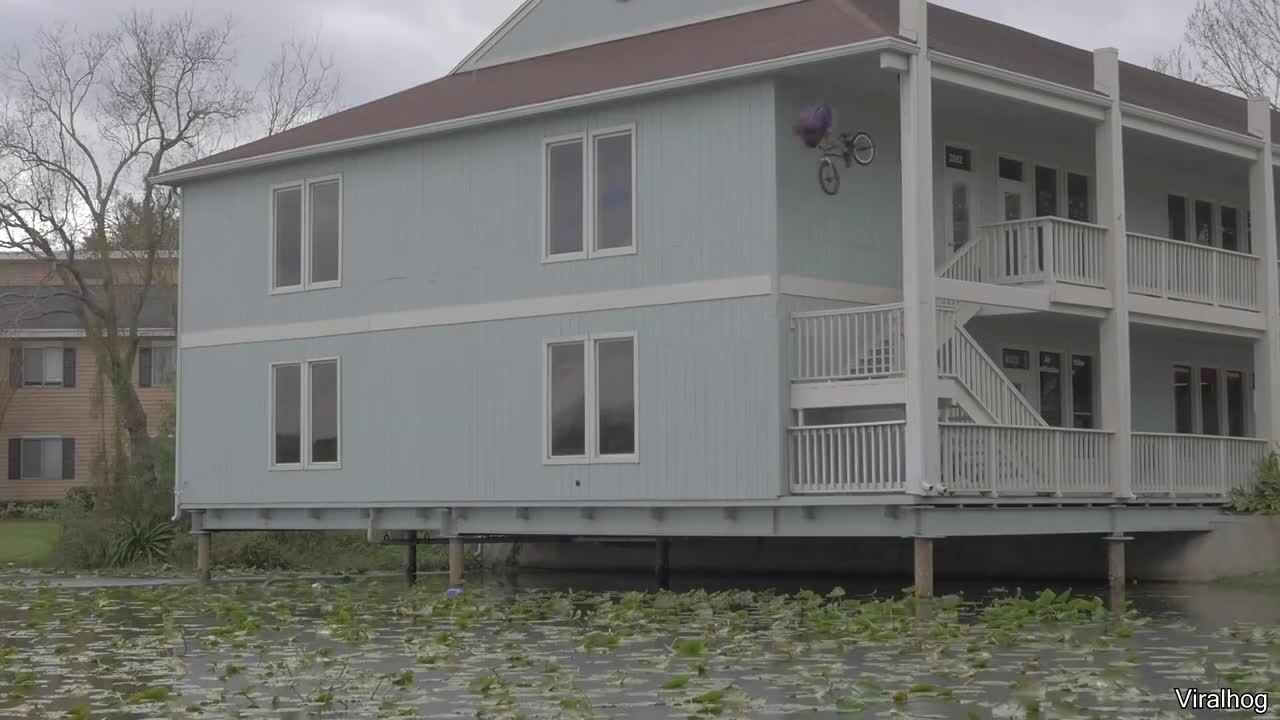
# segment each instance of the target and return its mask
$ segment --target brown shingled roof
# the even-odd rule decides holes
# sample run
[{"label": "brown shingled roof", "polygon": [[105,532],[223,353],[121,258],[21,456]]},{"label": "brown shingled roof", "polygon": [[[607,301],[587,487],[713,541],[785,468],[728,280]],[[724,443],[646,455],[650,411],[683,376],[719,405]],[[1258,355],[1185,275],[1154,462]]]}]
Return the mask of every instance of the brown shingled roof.
[{"label": "brown shingled roof", "polygon": [[[898,0],[802,0],[793,3],[455,74],[193,162],[172,172],[181,172],[281,152],[401,130],[604,91],[744,65],[897,34]],[[1086,91],[1093,91],[1093,53],[949,8],[930,5],[930,46],[935,51]],[[1246,100],[1127,63],[1121,63],[1121,92],[1126,102],[1235,132],[1246,132]]]},{"label": "brown shingled roof", "polygon": [[249,143],[177,168],[182,171],[268,154],[398,130],[623,87],[764,61],[896,34],[897,24],[897,0],[807,0],[790,4],[451,75],[327,117],[280,134]]}]

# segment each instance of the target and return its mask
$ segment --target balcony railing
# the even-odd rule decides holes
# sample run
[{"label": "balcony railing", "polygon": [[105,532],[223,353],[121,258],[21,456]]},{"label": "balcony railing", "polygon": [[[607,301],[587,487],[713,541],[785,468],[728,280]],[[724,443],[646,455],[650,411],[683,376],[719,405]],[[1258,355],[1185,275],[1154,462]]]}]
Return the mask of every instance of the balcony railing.
[{"label": "balcony railing", "polygon": [[974,241],[960,250],[942,270],[941,276],[948,279],[999,284],[1026,284],[1048,282],[1060,282],[1101,288],[1106,286],[1105,248],[1107,231],[1104,227],[1056,217],[1042,217],[1001,223],[981,227]]},{"label": "balcony railing", "polygon": [[881,492],[885,493],[900,492],[905,489],[904,422],[866,424],[792,427],[789,433],[789,473],[792,492],[796,494],[836,494]]},{"label": "balcony railing", "polygon": [[1134,293],[1203,304],[1257,311],[1261,306],[1258,280],[1260,257],[1197,244],[1132,233],[1128,237],[1129,289]]},{"label": "balcony railing", "polygon": [[1133,433],[1132,477],[1134,493],[1146,496],[1211,496],[1224,499],[1233,489],[1247,489],[1255,480],[1258,465],[1270,450],[1270,443],[1266,440],[1209,436]]},{"label": "balcony railing", "polygon": [[813,382],[900,377],[905,373],[903,319],[903,308],[901,304],[796,314],[792,315],[795,332],[794,381]]},{"label": "balcony railing", "polygon": [[1074,495],[1107,496],[1113,493],[1109,464],[1112,433],[1101,431],[1030,427],[990,426],[944,423],[940,427],[942,485],[950,492],[992,495]]}]

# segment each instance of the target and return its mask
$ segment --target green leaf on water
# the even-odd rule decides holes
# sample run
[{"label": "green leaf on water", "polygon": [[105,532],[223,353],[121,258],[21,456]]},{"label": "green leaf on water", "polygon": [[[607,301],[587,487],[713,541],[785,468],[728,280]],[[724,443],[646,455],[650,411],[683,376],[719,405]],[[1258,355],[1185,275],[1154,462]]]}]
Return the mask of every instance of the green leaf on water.
[{"label": "green leaf on water", "polygon": [[670,690],[680,689],[683,688],[689,684],[690,680],[689,676],[678,676],[667,681],[661,685],[661,689]]},{"label": "green leaf on water", "polygon": [[130,698],[130,704],[139,704],[151,702],[167,702],[171,695],[169,688],[165,687],[153,687],[135,694]]}]

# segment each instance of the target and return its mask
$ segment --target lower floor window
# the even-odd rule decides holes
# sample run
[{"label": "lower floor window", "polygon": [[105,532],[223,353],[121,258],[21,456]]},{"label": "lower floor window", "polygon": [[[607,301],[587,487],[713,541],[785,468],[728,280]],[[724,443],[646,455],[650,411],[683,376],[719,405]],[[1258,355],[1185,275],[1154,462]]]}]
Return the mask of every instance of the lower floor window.
[{"label": "lower floor window", "polygon": [[549,461],[635,461],[637,450],[636,404],[636,347],[634,334],[596,336],[550,341],[546,345],[546,456]]},{"label": "lower floor window", "polygon": [[1188,365],[1174,365],[1174,431],[1179,434],[1222,435],[1237,437],[1249,437],[1249,400],[1248,375],[1245,371],[1207,367],[1194,368]]},{"label": "lower floor window", "polygon": [[74,480],[75,460],[75,442],[74,438],[50,437],[39,438],[11,438],[8,443],[8,477],[12,480]]},{"label": "lower floor window", "polygon": [[271,447],[272,466],[280,468],[331,467],[340,463],[340,372],[337,358],[290,363],[279,363],[272,366],[271,381]]}]

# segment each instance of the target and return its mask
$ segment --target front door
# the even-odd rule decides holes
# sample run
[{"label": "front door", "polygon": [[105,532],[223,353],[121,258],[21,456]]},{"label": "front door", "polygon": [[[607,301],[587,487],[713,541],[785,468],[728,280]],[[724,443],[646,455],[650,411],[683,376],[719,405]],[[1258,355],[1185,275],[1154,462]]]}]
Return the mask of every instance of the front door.
[{"label": "front door", "polygon": [[949,259],[974,239],[976,212],[973,172],[973,156],[972,149],[960,146],[946,145],[945,150],[945,167],[943,177],[946,207],[945,224],[945,240],[944,257]]},{"label": "front door", "polygon": [[1035,378],[1034,372],[1031,364],[1032,352],[1026,349],[1005,347],[1001,352],[1001,367],[1010,381],[1029,403],[1034,407],[1038,407]]},{"label": "front door", "polygon": [[[1011,222],[1032,217],[1034,211],[1031,188],[1026,176],[1026,167],[1023,161],[1000,155],[998,163],[997,198],[1001,222]],[[1007,226],[1002,230],[1003,248],[1003,270],[1006,280],[1014,282],[1027,281],[1041,269],[1039,245],[1039,240],[1029,229],[1019,226]]]}]

